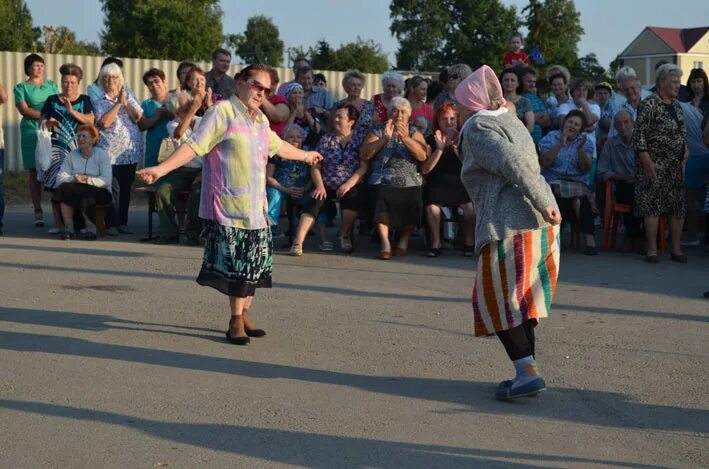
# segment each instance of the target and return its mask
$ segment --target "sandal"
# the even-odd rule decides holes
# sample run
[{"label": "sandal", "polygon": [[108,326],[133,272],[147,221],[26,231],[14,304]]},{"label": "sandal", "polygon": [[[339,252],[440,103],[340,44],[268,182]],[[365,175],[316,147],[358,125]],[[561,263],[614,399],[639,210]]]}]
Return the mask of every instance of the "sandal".
[{"label": "sandal", "polygon": [[442,247],[437,247],[439,248],[432,248],[426,253],[426,257],[432,258],[439,257],[442,253]]},{"label": "sandal", "polygon": [[341,236],[340,239],[340,245],[342,250],[347,253],[351,253],[353,250],[353,245],[351,240],[349,237]]},{"label": "sandal", "polygon": [[333,252],[334,250],[334,246],[332,242],[328,241],[324,241],[319,244],[319,250],[323,252]]},{"label": "sandal", "polygon": [[301,244],[294,244],[296,243],[292,244],[290,248],[289,253],[291,256],[301,256],[303,255],[303,251],[302,246]]},{"label": "sandal", "polygon": [[473,245],[465,245],[463,248],[463,256],[468,257],[473,257],[475,250],[475,246]]}]

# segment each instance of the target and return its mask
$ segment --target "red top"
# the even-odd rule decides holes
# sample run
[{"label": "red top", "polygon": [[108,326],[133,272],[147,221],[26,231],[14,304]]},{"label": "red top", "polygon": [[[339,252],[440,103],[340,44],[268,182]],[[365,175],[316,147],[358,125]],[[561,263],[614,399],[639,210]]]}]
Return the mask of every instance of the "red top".
[{"label": "red top", "polygon": [[383,101],[383,94],[379,93],[381,94],[374,95],[372,99],[376,114],[378,115],[379,121],[380,123],[384,123],[388,120],[388,116],[387,107]]},{"label": "red top", "polygon": [[503,58],[503,64],[505,67],[509,66],[513,66],[521,63],[524,64],[530,64],[530,59],[526,53],[522,50],[518,53],[514,53],[513,51],[509,51]]},{"label": "red top", "polygon": [[433,107],[430,105],[425,103],[416,109],[412,109],[412,111],[410,119],[413,124],[416,118],[420,116],[424,116],[430,124],[433,120]]},{"label": "red top", "polygon": [[[286,124],[287,119],[280,123],[274,123],[269,121],[270,128],[279,136],[281,136],[281,133]],[[288,105],[288,100],[283,96],[278,95],[274,95],[273,97],[269,99],[269,102],[275,106],[276,105],[282,103]]]}]

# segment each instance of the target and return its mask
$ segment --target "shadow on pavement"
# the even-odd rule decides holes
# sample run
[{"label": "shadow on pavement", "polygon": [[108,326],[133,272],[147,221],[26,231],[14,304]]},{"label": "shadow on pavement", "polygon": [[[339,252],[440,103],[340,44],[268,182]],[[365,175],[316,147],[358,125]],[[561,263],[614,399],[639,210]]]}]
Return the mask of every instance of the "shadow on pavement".
[{"label": "shadow on pavement", "polygon": [[623,394],[570,388],[552,388],[543,398],[523,400],[512,403],[503,403],[492,400],[495,384],[472,381],[396,376],[372,376],[267,363],[131,346],[108,344],[76,338],[39,334],[2,331],[0,335],[0,349],[22,352],[33,352],[121,361],[214,373],[256,379],[288,379],[297,381],[355,388],[368,392],[446,403],[456,406],[450,412],[479,412],[491,414],[510,414],[613,427],[709,433],[709,410],[704,410],[646,404],[633,401]]},{"label": "shadow on pavement", "polygon": [[15,250],[27,250],[54,253],[65,253],[81,255],[89,255],[115,257],[149,257],[151,254],[146,253],[122,250],[113,250],[96,248],[94,249],[75,247],[67,247],[67,245],[54,246],[50,247],[40,246],[32,246],[17,244],[0,244],[0,249]]},{"label": "shadow on pavement", "polygon": [[0,399],[0,408],[33,414],[114,425],[141,432],[149,436],[169,441],[276,462],[304,467],[473,467],[500,468],[521,468],[533,463],[535,467],[545,463],[556,466],[572,464],[595,464],[628,468],[655,468],[660,466],[655,466],[581,457],[548,455],[499,450],[468,448],[438,445],[409,443],[242,426],[236,425],[164,422],[121,414],[39,402]]}]

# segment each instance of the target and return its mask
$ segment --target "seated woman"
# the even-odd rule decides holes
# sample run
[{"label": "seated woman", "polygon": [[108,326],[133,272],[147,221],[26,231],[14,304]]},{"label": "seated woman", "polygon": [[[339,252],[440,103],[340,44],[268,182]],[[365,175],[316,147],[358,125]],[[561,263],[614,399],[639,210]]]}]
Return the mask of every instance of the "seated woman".
[{"label": "seated woman", "polygon": [[429,158],[421,164],[421,171],[426,177],[426,181],[423,187],[423,197],[425,209],[425,214],[431,238],[429,249],[427,253],[427,257],[438,257],[442,252],[441,233],[440,229],[441,217],[441,207],[462,208],[464,216],[464,230],[465,242],[462,253],[467,257],[473,256],[474,250],[475,215],[472,203],[468,194],[461,180],[461,173],[462,165],[457,144],[460,124],[459,113],[451,102],[446,102],[436,110],[433,123],[434,133],[426,139],[427,144],[434,149]]},{"label": "seated woman", "polygon": [[205,95],[200,108],[197,112],[197,116],[203,116],[206,110],[222,98],[218,96],[214,98],[212,89],[207,87],[206,80],[206,74],[203,69],[197,66],[193,66],[187,71],[186,80],[183,90],[190,93],[197,92]]},{"label": "seated woman", "polygon": [[[375,110],[372,102],[364,99],[361,96],[365,81],[365,75],[358,70],[353,69],[346,71],[342,81],[342,85],[348,97],[336,102],[333,106],[335,110],[341,108],[347,104],[353,105],[359,112],[359,117],[356,124],[355,130],[362,132],[365,136],[372,127],[375,117]],[[335,113],[334,110],[331,115]]]},{"label": "seated woman", "polygon": [[70,152],[65,158],[57,175],[57,181],[59,185],[53,196],[53,201],[60,204],[60,210],[65,221],[62,239],[68,240],[76,237],[73,222],[75,210],[79,210],[83,216],[86,227],[86,234],[89,239],[96,239],[96,228],[87,215],[87,206],[94,205],[103,205],[111,203],[111,194],[109,190],[112,180],[112,169],[110,156],[106,151],[96,145],[99,139],[99,131],[91,125],[80,125],[76,130],[76,136],[78,143],[78,148]]},{"label": "seated woman", "polygon": [[408,241],[414,226],[420,223],[422,208],[422,178],[417,165],[427,159],[426,143],[422,134],[410,124],[411,106],[407,99],[400,97],[393,97],[390,102],[388,112],[390,119],[372,130],[365,139],[360,151],[360,158],[367,162],[371,160],[371,171],[369,180],[375,200],[374,219],[381,241],[380,259],[388,261],[391,257],[391,246],[389,238],[389,227],[401,227],[396,253],[399,256],[406,256]]},{"label": "seated woman", "polygon": [[354,251],[350,234],[353,224],[362,205],[362,191],[357,185],[365,176],[368,165],[360,160],[359,153],[364,134],[353,130],[360,115],[356,107],[351,104],[346,104],[334,112],[332,120],[333,131],[322,137],[316,150],[323,156],[323,160],[319,165],[311,167],[311,175],[315,185],[313,195],[303,214],[290,252],[294,255],[302,255],[302,247],[305,237],[323,208],[326,200],[338,200],[342,211],[342,223],[338,235],[341,249],[348,253]]},{"label": "seated woman", "polygon": [[[82,69],[75,64],[64,64],[59,69],[61,76],[61,93],[49,97],[42,108],[41,113],[41,119],[52,131],[52,160],[51,164],[45,173],[43,179],[45,190],[53,192],[58,185],[56,176],[67,154],[76,147],[76,130],[79,125],[93,125],[94,120],[93,109],[89,97],[79,93],[79,87],[83,74]],[[49,234],[60,234],[63,230],[63,223],[58,203],[52,203],[54,218],[54,227],[49,230]]]},{"label": "seated woman", "polygon": [[[156,196],[156,206],[159,217],[159,237],[155,240],[156,244],[179,244],[179,230],[176,207],[177,195],[180,190],[189,190],[187,205],[187,224],[185,230],[188,245],[197,246],[202,224],[198,216],[200,195],[202,162],[202,158],[194,158],[190,162],[166,175],[157,181]],[[187,140],[198,126],[202,118],[196,115],[201,108],[207,92],[194,88],[192,94],[183,91],[172,94],[166,103],[166,108],[176,116],[167,125],[168,136],[181,143]]]},{"label": "seated woman", "polygon": [[392,97],[400,96],[404,87],[404,79],[402,75],[394,71],[386,71],[381,75],[381,80],[383,92],[372,96],[371,100],[375,109],[375,124],[383,124],[389,119],[388,110]]},{"label": "seated woman", "polygon": [[[312,186],[309,165],[300,161],[280,159],[276,154],[267,164],[266,177],[266,190],[268,202],[268,211],[273,237],[279,237],[278,227],[282,201],[287,200],[295,202],[288,205],[289,219],[295,221],[295,214],[296,204],[303,206],[308,199],[308,194]],[[290,124],[284,128],[281,138],[296,148],[301,149],[306,136],[304,129],[296,124]],[[294,227],[290,226],[288,231],[293,235]]]},{"label": "seated woman", "polygon": [[595,145],[583,131],[587,126],[585,114],[579,110],[572,110],[563,118],[561,130],[549,132],[539,143],[540,155],[540,161],[544,178],[551,187],[561,211],[562,218],[576,221],[585,238],[585,246],[584,255],[597,255],[598,251],[595,244],[594,233],[595,204],[593,194],[589,186],[589,173],[592,167]]}]

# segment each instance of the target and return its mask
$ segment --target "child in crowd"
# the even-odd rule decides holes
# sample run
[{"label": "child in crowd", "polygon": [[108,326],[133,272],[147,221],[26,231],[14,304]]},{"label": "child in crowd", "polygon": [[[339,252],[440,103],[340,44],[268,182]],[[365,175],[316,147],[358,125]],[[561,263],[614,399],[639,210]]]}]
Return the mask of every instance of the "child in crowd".
[{"label": "child in crowd", "polygon": [[530,59],[523,49],[523,37],[521,33],[515,31],[511,35],[508,41],[509,50],[503,59],[503,65],[505,68],[509,67],[513,67],[517,65],[530,65]]},{"label": "child in crowd", "polygon": [[[310,198],[309,194],[313,186],[310,175],[310,168],[307,163],[299,161],[282,159],[276,155],[269,162],[267,166],[267,186],[268,214],[271,220],[272,236],[281,238],[283,234],[278,234],[278,223],[281,210],[281,201],[290,199],[295,202],[289,205],[289,209],[305,206]],[[298,148],[309,149],[303,145],[306,137],[305,129],[296,124],[292,124],[285,127],[282,134],[283,140]],[[319,224],[318,229],[322,231],[320,239],[325,239],[324,224]],[[297,220],[294,213],[289,219],[295,224]],[[294,234],[295,226],[289,226],[290,233]],[[323,220],[317,219],[322,222],[327,218],[323,216]]]},{"label": "child in crowd", "polygon": [[327,81],[325,75],[321,73],[318,73],[313,76],[313,85],[317,87],[323,88],[327,88]]}]

